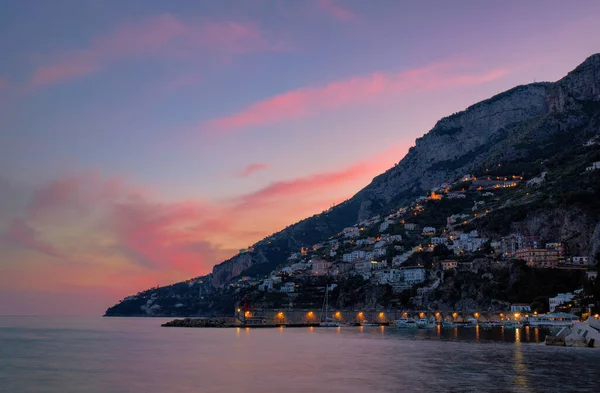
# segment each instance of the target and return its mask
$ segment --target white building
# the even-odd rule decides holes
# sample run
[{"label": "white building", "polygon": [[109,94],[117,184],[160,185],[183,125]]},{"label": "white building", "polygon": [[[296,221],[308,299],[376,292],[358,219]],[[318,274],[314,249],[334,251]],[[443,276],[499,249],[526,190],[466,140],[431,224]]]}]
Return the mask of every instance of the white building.
[{"label": "white building", "polygon": [[427,226],[423,228],[422,233],[425,235],[430,235],[435,234],[436,230],[435,228],[430,226]]},{"label": "white building", "polygon": [[291,265],[290,266],[294,272],[298,271],[305,270],[309,267],[309,264],[308,263],[298,262],[300,263],[295,263]]},{"label": "white building", "polygon": [[592,171],[600,169],[600,161],[596,162],[594,162],[591,166],[587,167],[586,166],[586,171]]},{"label": "white building", "polygon": [[295,292],[295,283],[293,282],[288,282],[284,284],[283,284],[280,289],[280,292],[285,293],[291,293]]},{"label": "white building", "polygon": [[425,269],[420,267],[406,267],[401,269],[403,273],[404,282],[409,285],[417,284],[425,281]]},{"label": "white building", "polygon": [[343,235],[347,238],[357,237],[360,236],[360,228],[356,227],[347,227],[342,231]]},{"label": "white building", "polygon": [[408,251],[396,256],[395,255],[392,259],[392,265],[394,266],[398,266],[402,264],[407,261],[410,256],[411,256],[413,252],[412,251]]},{"label": "white building", "polygon": [[377,242],[376,242],[374,246],[376,249],[379,248],[385,247],[387,243],[385,240],[381,240]]},{"label": "white building", "polygon": [[549,298],[549,308],[550,312],[554,312],[557,306],[559,306],[564,303],[568,303],[570,301],[574,298],[574,294],[572,293],[561,293],[556,296],[557,297]]},{"label": "white building", "polygon": [[271,291],[273,288],[273,281],[269,279],[265,279],[260,285],[259,283],[258,289],[262,291]]},{"label": "white building", "polygon": [[471,216],[464,214],[455,214],[448,217],[447,218],[447,225],[451,225],[469,218]]},{"label": "white building", "polygon": [[431,243],[435,245],[442,244],[446,244],[446,239],[445,239],[441,237],[432,237],[431,239]]},{"label": "white building", "polygon": [[531,312],[531,309],[530,304],[520,303],[516,303],[511,305],[511,312],[527,312],[527,313]]},{"label": "white building", "polygon": [[401,270],[397,269],[386,269],[375,272],[374,277],[375,275],[375,280],[378,284],[382,285],[396,283],[402,280],[404,275]]},{"label": "white building", "polygon": [[404,225],[404,229],[408,231],[415,230],[417,230],[418,227],[417,224],[413,223],[407,223],[405,224]]},{"label": "white building", "polygon": [[466,194],[465,194],[461,192],[449,192],[448,191],[447,196],[449,199],[462,199],[466,198]]},{"label": "white building", "polygon": [[575,256],[573,257],[572,258],[572,264],[574,265],[583,266],[587,266],[588,264],[588,257],[586,256]]},{"label": "white building", "polygon": [[382,223],[381,223],[379,227],[379,231],[380,233],[386,231],[389,227],[391,223],[391,222],[387,221],[387,220]]}]

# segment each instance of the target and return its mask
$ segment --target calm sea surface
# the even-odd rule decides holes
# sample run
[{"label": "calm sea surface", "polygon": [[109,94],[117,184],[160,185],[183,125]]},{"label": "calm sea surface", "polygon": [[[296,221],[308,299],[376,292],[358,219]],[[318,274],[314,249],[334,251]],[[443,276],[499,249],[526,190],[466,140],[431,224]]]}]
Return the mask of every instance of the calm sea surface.
[{"label": "calm sea surface", "polygon": [[251,393],[342,392],[600,392],[600,351],[595,349],[548,347],[534,342],[543,339],[543,332],[528,328],[509,330],[458,329],[446,331],[410,331],[387,327],[357,328],[215,329],[160,328],[160,319],[8,317],[0,317],[0,392],[17,393],[41,392],[48,393],[123,393],[244,392]]}]

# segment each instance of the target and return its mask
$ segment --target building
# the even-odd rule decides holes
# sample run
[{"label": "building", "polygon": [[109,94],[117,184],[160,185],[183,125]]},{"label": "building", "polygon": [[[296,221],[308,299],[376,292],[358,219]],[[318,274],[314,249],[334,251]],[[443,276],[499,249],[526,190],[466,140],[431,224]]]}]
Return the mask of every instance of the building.
[{"label": "building", "polygon": [[345,238],[359,237],[360,235],[360,228],[356,227],[346,227],[348,228],[344,228],[342,232]]},{"label": "building", "polygon": [[424,235],[431,235],[435,234],[436,230],[435,228],[430,226],[427,226],[423,228],[422,233]]},{"label": "building", "polygon": [[418,228],[417,224],[413,223],[408,223],[404,224],[404,229],[408,231],[417,230]]},{"label": "building", "polygon": [[532,311],[531,310],[530,304],[522,303],[516,303],[511,305],[511,312],[524,312],[528,313]]},{"label": "building", "polygon": [[387,242],[385,240],[381,240],[379,241],[374,244],[374,248],[382,248],[386,246]]},{"label": "building", "polygon": [[598,273],[597,271],[587,271],[586,274],[588,280],[592,281],[597,279]]},{"label": "building", "polygon": [[561,260],[562,261],[564,257],[560,250],[550,248],[538,249],[530,247],[527,247],[516,250],[515,257],[517,259],[525,260],[529,266],[540,268],[556,268]]},{"label": "building", "polygon": [[312,268],[311,273],[314,275],[324,275],[328,274],[331,263],[327,261],[319,259],[314,259],[310,262],[312,262]]},{"label": "building", "polygon": [[273,281],[269,279],[264,279],[260,285],[259,283],[258,289],[262,291],[271,291],[273,288]]},{"label": "building", "polygon": [[442,237],[432,237],[431,239],[431,243],[435,245],[444,244],[446,244],[446,239],[445,239]]},{"label": "building", "polygon": [[600,161],[596,162],[594,162],[591,166],[587,167],[586,166],[586,171],[592,171],[600,169]]},{"label": "building", "polygon": [[501,252],[506,256],[515,256],[517,250],[523,248],[530,248],[537,249],[541,247],[541,238],[534,236],[524,236],[520,234],[510,234],[510,235],[501,239]]},{"label": "building", "polygon": [[409,285],[414,285],[425,281],[425,269],[421,267],[406,267],[399,269],[402,271],[403,275],[404,282]]},{"label": "building", "polygon": [[375,279],[376,282],[381,285],[396,283],[402,280],[404,276],[400,269],[383,269],[385,270],[380,270],[374,273]]},{"label": "building", "polygon": [[571,264],[575,266],[581,266],[583,267],[588,266],[588,257],[586,256],[575,256],[571,258]]},{"label": "building", "polygon": [[466,198],[466,194],[462,192],[449,192],[448,191],[447,196],[449,199],[462,199]]},{"label": "building", "polygon": [[566,303],[570,302],[574,297],[574,293],[559,293],[556,297],[550,298],[549,299],[549,308],[550,312],[554,312],[556,308],[557,307],[565,303]]},{"label": "building", "polygon": [[283,284],[280,289],[280,292],[285,293],[291,293],[295,292],[295,283],[293,282],[288,282],[284,284]]},{"label": "building", "polygon": [[457,261],[453,260],[445,260],[441,262],[442,270],[448,270],[455,269],[458,265]]},{"label": "building", "polygon": [[466,219],[470,218],[470,216],[465,214],[455,214],[448,217],[447,218],[447,225],[452,225],[458,222],[463,221]]},{"label": "building", "polygon": [[352,262],[357,260],[361,260],[366,258],[366,251],[362,250],[359,250],[355,251],[350,252],[352,253],[343,254],[342,258],[344,262]]}]

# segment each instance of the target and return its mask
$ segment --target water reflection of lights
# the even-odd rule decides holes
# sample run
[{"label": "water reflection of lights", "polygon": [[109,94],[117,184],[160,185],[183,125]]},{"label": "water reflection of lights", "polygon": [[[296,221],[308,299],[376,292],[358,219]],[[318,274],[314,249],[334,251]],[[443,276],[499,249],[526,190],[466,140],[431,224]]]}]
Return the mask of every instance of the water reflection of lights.
[{"label": "water reflection of lights", "polygon": [[520,387],[519,391],[523,391],[525,392],[529,391],[528,381],[526,375],[528,371],[527,367],[525,364],[522,350],[522,346],[518,344],[520,344],[520,327],[515,330],[515,341],[517,345],[514,346],[513,366],[515,371],[515,376],[514,380],[516,384]]}]

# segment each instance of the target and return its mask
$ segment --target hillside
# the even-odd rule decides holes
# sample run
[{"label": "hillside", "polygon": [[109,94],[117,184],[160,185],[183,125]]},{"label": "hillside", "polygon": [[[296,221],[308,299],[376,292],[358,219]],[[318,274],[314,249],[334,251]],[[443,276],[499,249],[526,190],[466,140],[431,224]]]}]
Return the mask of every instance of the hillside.
[{"label": "hillside", "polygon": [[[290,255],[336,236],[344,229],[364,220],[396,211],[444,183],[453,183],[465,174],[504,176],[517,175],[528,181],[546,171],[548,175],[539,187],[529,190],[521,186],[501,194],[492,212],[465,225],[490,237],[497,237],[518,230],[569,243],[577,254],[593,256],[600,250],[600,208],[597,204],[600,181],[597,174],[582,175],[590,162],[600,161],[599,145],[583,146],[600,133],[600,53],[592,56],[562,79],[554,83],[539,83],[516,87],[441,120],[409,150],[408,154],[395,166],[377,177],[366,187],[349,200],[327,211],[301,221],[255,244],[249,251],[216,265],[210,275],[165,287],[152,289],[127,298],[107,311],[107,315],[198,315],[230,312],[241,294],[237,280],[241,277],[262,277],[287,261]],[[451,212],[439,204],[426,211],[431,222],[440,223]],[[147,312],[149,298],[156,307],[152,313]]]}]

